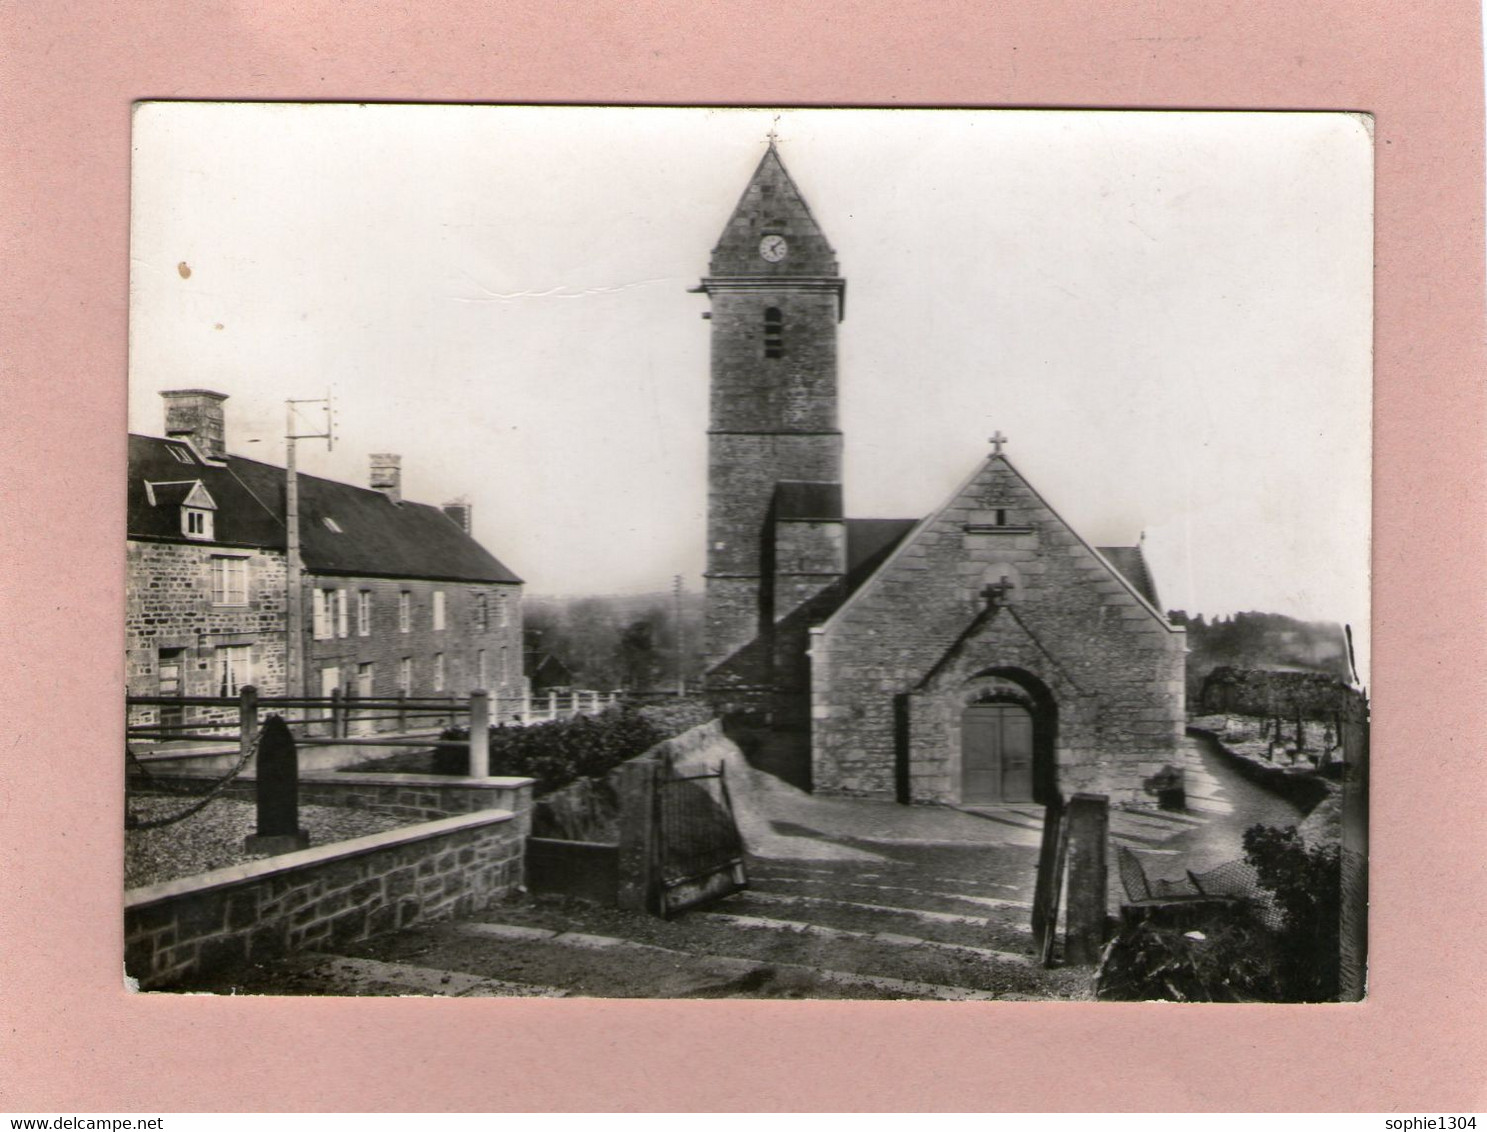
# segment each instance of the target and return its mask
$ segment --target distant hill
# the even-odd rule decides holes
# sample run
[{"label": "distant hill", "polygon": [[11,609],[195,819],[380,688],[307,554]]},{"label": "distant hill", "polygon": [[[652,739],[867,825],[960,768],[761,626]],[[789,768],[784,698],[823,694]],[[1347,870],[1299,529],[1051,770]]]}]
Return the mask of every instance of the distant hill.
[{"label": "distant hill", "polygon": [[1285,615],[1259,612],[1244,612],[1207,621],[1201,613],[1191,617],[1181,610],[1168,612],[1169,620],[1186,628],[1188,637],[1187,688],[1189,704],[1196,704],[1205,678],[1217,667],[1320,673],[1349,683],[1351,676],[1345,632],[1340,624],[1332,622],[1306,622]]}]

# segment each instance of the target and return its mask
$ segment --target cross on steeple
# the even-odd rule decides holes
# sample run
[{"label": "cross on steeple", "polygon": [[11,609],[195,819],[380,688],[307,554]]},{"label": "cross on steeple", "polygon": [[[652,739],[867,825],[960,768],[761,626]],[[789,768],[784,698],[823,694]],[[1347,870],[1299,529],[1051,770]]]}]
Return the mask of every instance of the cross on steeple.
[{"label": "cross on steeple", "polygon": [[999,582],[986,585],[981,591],[981,595],[985,600],[989,609],[995,609],[1004,604],[1007,596],[1016,588],[1008,576],[1002,575]]},{"label": "cross on steeple", "polygon": [[779,139],[775,128],[778,122],[778,116],[776,116],[767,135],[767,139],[771,147],[775,146]]},{"label": "cross on steeple", "polygon": [[1007,443],[1009,439],[998,430],[988,439],[993,446],[993,455],[1001,455],[1003,444]]}]

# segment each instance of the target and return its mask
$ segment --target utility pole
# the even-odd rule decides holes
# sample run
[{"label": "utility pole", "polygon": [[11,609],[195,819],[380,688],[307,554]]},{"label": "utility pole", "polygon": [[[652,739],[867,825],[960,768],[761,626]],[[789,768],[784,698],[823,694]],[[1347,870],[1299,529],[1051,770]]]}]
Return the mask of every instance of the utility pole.
[{"label": "utility pole", "polygon": [[673,589],[674,597],[676,670],[677,696],[684,697],[686,693],[684,635],[682,602],[683,590],[683,580],[681,575],[676,575],[674,579]]},{"label": "utility pole", "polygon": [[[286,535],[286,692],[289,696],[308,695],[313,691],[305,686],[302,576],[303,570],[300,548],[299,502],[296,442],[301,439],[326,439],[328,452],[333,449],[333,418],[331,397],[328,391],[324,399],[286,400],[286,497],[285,513]],[[325,419],[323,432],[299,433],[296,405],[322,405]]]}]

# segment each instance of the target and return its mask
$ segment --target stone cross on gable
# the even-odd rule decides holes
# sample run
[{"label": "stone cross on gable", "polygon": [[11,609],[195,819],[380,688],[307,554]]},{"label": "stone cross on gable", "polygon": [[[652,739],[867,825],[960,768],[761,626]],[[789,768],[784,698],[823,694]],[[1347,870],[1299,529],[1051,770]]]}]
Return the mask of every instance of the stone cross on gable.
[{"label": "stone cross on gable", "polygon": [[1015,588],[1008,576],[1002,575],[999,582],[986,585],[981,591],[981,595],[986,601],[989,609],[995,609],[1006,603],[1006,599]]},{"label": "stone cross on gable", "polygon": [[1003,444],[1007,443],[1009,439],[998,430],[989,439],[993,446],[993,455],[1001,455]]}]

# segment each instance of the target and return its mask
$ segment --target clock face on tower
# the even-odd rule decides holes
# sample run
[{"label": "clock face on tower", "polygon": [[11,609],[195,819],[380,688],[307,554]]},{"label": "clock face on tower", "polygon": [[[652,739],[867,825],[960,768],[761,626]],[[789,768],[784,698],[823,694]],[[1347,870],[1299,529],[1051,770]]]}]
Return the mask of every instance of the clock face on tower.
[{"label": "clock face on tower", "polygon": [[762,238],[759,245],[759,254],[766,262],[777,263],[783,260],[788,253],[788,245],[786,240],[783,236],[776,234],[769,234]]}]

